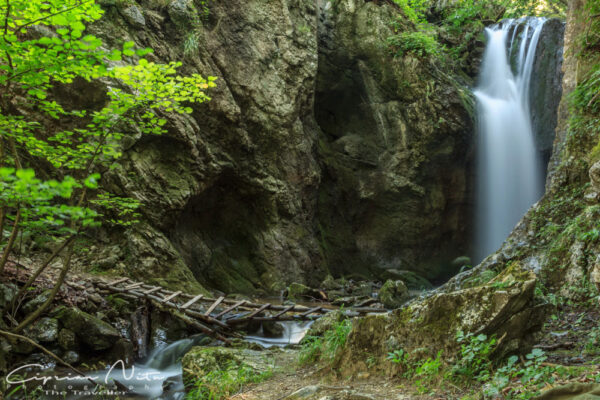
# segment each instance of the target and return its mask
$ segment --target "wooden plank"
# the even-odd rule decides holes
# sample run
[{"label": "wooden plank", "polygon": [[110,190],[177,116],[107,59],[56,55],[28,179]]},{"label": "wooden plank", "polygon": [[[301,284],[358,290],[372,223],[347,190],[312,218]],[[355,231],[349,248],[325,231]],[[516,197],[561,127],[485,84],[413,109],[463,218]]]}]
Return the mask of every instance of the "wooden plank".
[{"label": "wooden plank", "polygon": [[268,309],[271,305],[270,303],[266,303],[259,308],[254,311],[250,314],[245,317],[245,319],[250,319],[256,315],[260,313],[266,309]]},{"label": "wooden plank", "polygon": [[156,287],[149,289],[143,292],[145,294],[150,294],[160,290],[161,289],[163,288],[159,286],[156,286]]},{"label": "wooden plank", "polygon": [[181,306],[181,309],[185,310],[186,309],[199,300],[204,297],[202,294],[196,296]]},{"label": "wooden plank", "polygon": [[129,280],[129,278],[123,278],[119,279],[109,284],[114,285],[115,285],[115,286],[121,283],[125,282]]},{"label": "wooden plank", "polygon": [[305,317],[309,315],[310,314],[317,312],[321,310],[321,307],[319,306],[314,308],[313,308],[301,314],[300,313],[300,317]]},{"label": "wooden plank", "polygon": [[273,319],[275,319],[288,312],[294,309],[295,305],[290,305],[283,310],[271,317]]},{"label": "wooden plank", "polygon": [[224,296],[220,296],[207,310],[204,315],[207,316],[209,316],[211,312],[213,312],[216,307],[224,300]]},{"label": "wooden plank", "polygon": [[171,294],[166,297],[164,297],[161,301],[161,303],[165,303],[181,294],[183,292],[179,291],[178,291]]},{"label": "wooden plank", "polygon": [[215,316],[215,318],[219,318],[235,309],[240,306],[247,302],[245,301],[247,300],[242,300],[229,307],[221,312]]},{"label": "wooden plank", "polygon": [[136,283],[129,285],[124,288],[125,290],[129,290],[137,288],[141,286],[142,286],[143,283],[139,282],[137,283]]},{"label": "wooden plank", "polygon": [[245,317],[251,313],[249,312],[247,312],[235,318],[228,319],[225,321],[228,325],[233,324],[235,324],[241,321],[246,321],[246,319]]}]

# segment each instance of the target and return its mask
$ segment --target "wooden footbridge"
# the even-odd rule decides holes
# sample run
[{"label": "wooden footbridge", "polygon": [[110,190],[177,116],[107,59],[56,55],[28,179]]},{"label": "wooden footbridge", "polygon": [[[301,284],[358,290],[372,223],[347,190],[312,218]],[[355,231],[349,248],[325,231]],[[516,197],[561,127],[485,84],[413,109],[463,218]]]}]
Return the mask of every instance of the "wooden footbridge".
[{"label": "wooden footbridge", "polygon": [[[99,281],[92,282],[100,291],[120,294],[125,297],[136,299],[146,299],[159,308],[170,312],[191,326],[204,333],[228,343],[227,337],[239,337],[238,331],[251,321],[298,321],[315,320],[328,313],[340,309],[326,304],[310,307],[295,304],[285,305],[266,303],[254,303],[250,301],[229,299],[223,296],[217,298],[201,295],[193,295],[177,291],[172,291],[156,286],[134,281],[128,278],[122,278],[111,282]],[[387,312],[387,309],[364,307],[354,308],[350,307],[346,309],[358,314],[377,313]]]}]

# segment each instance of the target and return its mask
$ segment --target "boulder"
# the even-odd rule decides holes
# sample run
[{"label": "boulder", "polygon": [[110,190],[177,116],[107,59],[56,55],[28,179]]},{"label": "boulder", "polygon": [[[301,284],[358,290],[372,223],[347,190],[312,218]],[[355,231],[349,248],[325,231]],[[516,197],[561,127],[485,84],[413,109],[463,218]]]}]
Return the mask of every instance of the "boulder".
[{"label": "boulder", "polygon": [[352,375],[364,363],[361,357],[365,352],[382,359],[381,368],[391,367],[389,363],[383,361],[387,353],[401,348],[408,354],[420,354],[424,348],[433,356],[441,349],[444,358],[452,358],[460,348],[456,340],[457,332],[462,331],[466,333],[482,333],[502,338],[493,356],[501,357],[510,352],[530,351],[532,344],[532,337],[542,324],[548,311],[545,305],[536,305],[534,299],[536,277],[533,273],[523,270],[515,263],[485,285],[449,292],[436,292],[428,297],[413,302],[388,314],[368,316],[354,320],[353,327],[341,356],[336,365]]},{"label": "boulder", "polygon": [[327,331],[333,328],[333,326],[340,322],[346,318],[343,312],[339,310],[335,310],[326,314],[320,318],[315,321],[311,326],[307,332],[305,337],[312,336],[321,336]]},{"label": "boulder", "polygon": [[381,303],[387,308],[393,309],[399,307],[406,302],[409,298],[409,293],[407,288],[403,281],[399,280],[394,281],[392,280],[387,280],[381,288],[378,293],[378,298]]},{"label": "boulder", "polygon": [[275,338],[276,337],[280,337],[283,335],[284,331],[284,327],[281,323],[270,321],[264,321],[263,323],[262,321],[263,334],[267,337]]},{"label": "boulder", "polygon": [[353,296],[368,296],[368,297],[372,296],[375,290],[374,285],[372,282],[360,282],[352,288],[351,292]]},{"label": "boulder", "polygon": [[11,304],[12,301],[18,290],[15,284],[9,283],[0,283],[0,310],[4,309]]},{"label": "boulder", "polygon": [[126,21],[133,27],[137,29],[141,29],[145,27],[146,23],[144,16],[142,12],[139,7],[134,4],[131,4],[119,9],[119,11]]},{"label": "boulder", "polygon": [[385,280],[402,280],[406,285],[408,289],[413,290],[421,290],[430,289],[434,287],[428,280],[421,276],[411,271],[405,270],[391,269],[387,269],[381,274],[381,278]]},{"label": "boulder", "polygon": [[79,362],[80,358],[79,354],[75,351],[69,350],[70,351],[66,351],[62,356],[62,359],[66,362],[72,365],[73,365]]},{"label": "boulder", "polygon": [[60,347],[65,351],[70,350],[74,350],[78,349],[79,345],[78,340],[74,332],[67,328],[64,328],[59,331],[57,339]]},{"label": "boulder", "polygon": [[43,304],[45,303],[49,296],[50,290],[46,290],[39,294],[29,301],[23,306],[23,312],[26,314],[30,314]]},{"label": "boulder", "polygon": [[318,290],[309,287],[300,283],[293,283],[287,287],[287,298],[291,300],[296,300],[294,301],[305,299],[322,299],[325,297],[323,293]]},{"label": "boulder", "polygon": [[334,279],[332,275],[328,274],[324,280],[322,282],[320,286],[321,288],[330,291],[328,290],[342,289],[343,285],[338,281]]},{"label": "boulder", "polygon": [[169,4],[167,8],[168,14],[171,19],[176,26],[181,29],[192,28],[194,23],[199,24],[199,18],[197,14],[196,8],[191,0],[172,0]]},{"label": "boulder", "polygon": [[84,312],[77,308],[58,307],[60,308],[55,314],[62,324],[72,330],[80,341],[96,351],[109,349],[121,336],[117,330],[107,323],[91,315]]},{"label": "boulder", "polygon": [[34,323],[25,329],[25,335],[33,339],[38,342],[44,343],[48,343],[56,341],[58,337],[58,320],[54,318],[43,317],[34,322]]},{"label": "boulder", "polygon": [[268,371],[271,367],[265,356],[265,352],[240,348],[206,347],[194,347],[186,353],[182,360],[183,376],[184,382],[189,382],[205,376],[213,371],[224,370],[234,366],[239,366],[243,365],[251,369],[257,374]]},{"label": "boulder", "polygon": [[132,342],[124,338],[122,338],[117,340],[111,348],[108,357],[109,362],[113,363],[117,361],[123,361],[126,366],[132,365],[135,360],[134,353],[134,346]]},{"label": "boulder", "polygon": [[12,346],[10,344],[4,337],[0,337],[0,373],[6,373],[9,363],[10,351],[12,350]]}]

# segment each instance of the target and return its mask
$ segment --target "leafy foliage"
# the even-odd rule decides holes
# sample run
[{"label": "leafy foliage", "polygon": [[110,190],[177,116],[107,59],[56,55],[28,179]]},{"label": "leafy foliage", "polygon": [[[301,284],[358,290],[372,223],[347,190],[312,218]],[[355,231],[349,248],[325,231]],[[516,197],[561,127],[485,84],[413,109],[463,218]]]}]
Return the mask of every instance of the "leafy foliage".
[{"label": "leafy foliage", "polygon": [[299,358],[300,364],[306,364],[323,360],[331,363],[335,358],[339,350],[343,348],[352,329],[352,324],[350,320],[345,319],[337,323],[330,329],[325,332],[323,337],[313,336],[308,336],[304,338]]},{"label": "leafy foliage", "polygon": [[488,336],[484,334],[474,335],[472,333],[466,334],[460,330],[457,334],[457,342],[461,344],[460,354],[455,365],[452,367],[452,372],[455,377],[459,377],[466,378],[470,380],[486,381],[489,377],[492,366],[490,359],[490,355],[496,344],[496,339],[492,337],[488,340]]},{"label": "leafy foliage", "polygon": [[[12,221],[13,226],[10,238],[3,250],[0,273],[11,250],[14,234],[21,229],[42,231],[57,237],[68,237],[106,222],[118,225],[127,225],[135,221],[138,201],[113,195],[102,189],[101,177],[122,155],[122,144],[125,136],[165,133],[165,113],[189,114],[193,112],[192,104],[210,100],[204,91],[215,85],[213,76],[206,79],[199,75],[179,76],[177,70],[181,63],[158,64],[142,58],[153,50],[137,48],[133,42],[125,42],[120,49],[106,50],[99,38],[85,33],[86,25],[102,18],[103,10],[92,0],[3,0],[1,9],[0,24],[3,28],[0,38],[0,118],[0,233],[5,221]],[[106,90],[104,105],[97,109],[72,109],[61,104],[52,96],[55,87],[100,80],[110,83]]]},{"label": "leafy foliage", "polygon": [[225,399],[234,394],[239,392],[244,386],[250,383],[258,383],[268,378],[273,374],[270,370],[264,372],[258,373],[252,368],[245,364],[230,363],[224,368],[211,371],[205,375],[199,377],[199,379],[194,383],[194,387],[190,390],[186,397],[187,400],[218,400]]},{"label": "leafy foliage", "polygon": [[419,31],[414,32],[403,32],[388,38],[388,44],[394,48],[396,56],[402,56],[405,54],[411,54],[420,57],[436,56],[440,54],[441,50],[440,44],[436,40],[431,34],[426,33]]}]

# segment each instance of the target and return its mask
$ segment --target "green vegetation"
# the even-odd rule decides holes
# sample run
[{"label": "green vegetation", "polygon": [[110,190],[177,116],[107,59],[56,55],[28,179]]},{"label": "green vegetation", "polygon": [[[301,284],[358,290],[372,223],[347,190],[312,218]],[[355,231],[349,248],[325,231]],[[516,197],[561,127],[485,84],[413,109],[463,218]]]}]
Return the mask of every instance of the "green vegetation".
[{"label": "green vegetation", "polygon": [[267,371],[258,373],[251,367],[245,364],[230,363],[225,368],[213,370],[205,375],[199,377],[187,394],[185,398],[188,400],[218,400],[225,399],[241,391],[245,385],[252,383],[258,383],[268,378],[272,375],[272,371]]},{"label": "green vegetation", "polygon": [[417,31],[415,32],[403,32],[389,38],[388,39],[388,45],[395,49],[395,56],[402,56],[406,54],[411,54],[422,58],[423,57],[435,56],[439,55],[441,51],[441,47],[434,37],[424,32]]},{"label": "green vegetation", "polygon": [[[0,237],[3,254],[0,264],[1,274],[20,234],[51,237],[57,244],[57,249],[21,290],[20,296],[60,252],[65,252],[63,267],[50,297],[46,303],[14,328],[20,332],[50,305],[69,269],[75,248],[74,243],[85,231],[103,224],[126,226],[136,221],[139,202],[133,199],[116,196],[104,189],[101,178],[122,155],[122,144],[125,137],[140,134],[157,135],[165,132],[166,120],[163,113],[192,113],[191,104],[210,100],[204,91],[214,85],[214,78],[206,79],[199,75],[183,77],[176,74],[179,63],[157,64],[141,57],[151,53],[151,49],[136,48],[134,42],[124,42],[121,49],[105,50],[102,41],[93,35],[85,34],[86,26],[102,17],[103,11],[94,1],[72,0],[56,0],[44,1],[12,0],[3,7],[0,23],[4,28],[0,38],[0,205],[0,233],[9,225],[9,238]],[[112,85],[103,89],[103,105],[94,109],[78,109],[76,105],[62,104],[54,95],[56,88],[94,88],[90,83],[110,79]]]},{"label": "green vegetation", "polygon": [[[410,54],[420,58],[443,59],[448,63],[457,62],[468,62],[464,59],[471,42],[481,36],[486,22],[496,22],[505,18],[517,18],[531,15],[564,17],[566,10],[566,2],[549,2],[541,0],[494,0],[490,1],[472,0],[460,0],[446,5],[440,9],[436,9],[431,1],[425,0],[393,0],[399,7],[403,15],[391,23],[395,35],[387,38],[387,43],[395,57]],[[454,39],[453,43],[446,43],[449,33]],[[406,20],[412,25],[407,25]],[[450,56],[447,60],[445,55]]]},{"label": "green vegetation", "polygon": [[484,334],[475,335],[458,332],[456,336],[457,342],[461,344],[461,348],[453,363],[446,365],[442,362],[442,352],[438,352],[435,358],[430,357],[413,359],[411,355],[401,349],[388,353],[388,359],[400,368],[402,377],[408,380],[419,394],[434,392],[448,384],[453,387],[467,390],[471,389],[474,393],[482,391],[492,398],[501,394],[507,399],[530,399],[540,394],[540,389],[561,379],[577,377],[586,372],[584,368],[571,368],[546,364],[547,357],[541,349],[533,349],[521,362],[518,356],[511,356],[504,362],[499,365],[494,364],[491,357],[498,341],[493,337],[489,338]]},{"label": "green vegetation", "polygon": [[302,365],[320,361],[333,362],[339,350],[343,348],[352,329],[352,322],[346,319],[336,323],[328,330],[324,333],[323,337],[315,336],[308,336],[303,339],[302,347],[300,352],[299,363]]}]

